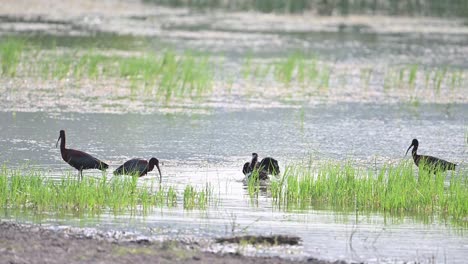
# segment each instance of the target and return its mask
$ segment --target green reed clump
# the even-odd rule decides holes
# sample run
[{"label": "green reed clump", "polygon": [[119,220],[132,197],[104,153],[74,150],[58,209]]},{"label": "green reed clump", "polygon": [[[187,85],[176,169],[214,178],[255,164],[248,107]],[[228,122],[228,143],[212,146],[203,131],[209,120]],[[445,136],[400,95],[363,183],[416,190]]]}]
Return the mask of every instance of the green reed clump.
[{"label": "green reed clump", "polygon": [[414,65],[409,66],[409,73],[408,80],[408,84],[410,88],[414,88],[417,76],[418,66],[417,64],[412,64]]},{"label": "green reed clump", "polygon": [[298,81],[304,80],[305,63],[303,57],[300,53],[295,53],[283,60],[279,60],[275,65],[274,71],[276,79],[287,84],[292,81],[295,74],[297,73]]},{"label": "green reed clump", "polygon": [[269,63],[263,63],[255,62],[250,54],[247,56],[242,67],[242,74],[245,79],[254,79],[262,81],[270,75],[276,81],[288,86],[292,84],[299,84],[302,86],[315,86],[319,88],[328,88],[331,72],[331,67],[328,65],[323,63],[319,64],[315,56],[309,56],[299,52],[295,52],[284,58],[281,58]]},{"label": "green reed clump", "polygon": [[255,169],[256,170],[253,170],[250,176],[246,179],[247,183],[247,191],[251,199],[254,198],[258,198],[258,195],[261,188],[260,182],[261,183],[259,176],[260,178],[259,171]]},{"label": "green reed clump", "polygon": [[112,62],[112,58],[107,57],[103,55],[98,54],[94,54],[89,52],[79,57],[78,62],[74,65],[72,74],[74,78],[79,79],[83,78],[96,79],[101,75],[111,75],[110,69],[113,67],[109,67]]},{"label": "green reed clump", "polygon": [[168,100],[173,97],[196,96],[200,96],[205,92],[211,90],[212,85],[213,73],[207,56],[196,57],[190,52],[185,53],[183,57],[179,57],[174,53],[170,52],[166,52],[162,59],[162,69],[159,80],[159,88],[158,93]]},{"label": "green reed clump", "polygon": [[212,190],[209,184],[207,184],[204,188],[198,189],[188,184],[184,190],[183,197],[184,201],[183,206],[184,204],[184,209],[192,209],[196,208],[201,209],[206,209],[207,206],[210,201],[212,194]]},{"label": "green reed clump", "polygon": [[18,39],[12,38],[8,38],[5,40],[0,42],[0,54],[1,76],[14,77],[16,76],[17,68],[20,62],[21,56],[23,52],[25,45],[23,41]]},{"label": "green reed clump", "polygon": [[327,164],[316,167],[287,166],[282,181],[273,182],[270,188],[271,195],[275,204],[280,207],[291,209],[306,209],[318,204],[341,210],[377,211],[398,214],[406,213],[413,214],[434,214],[449,217],[456,221],[466,219],[468,215],[468,182],[466,173],[462,174],[451,174],[450,186],[445,186],[444,182],[446,174],[440,171],[434,174],[421,168],[416,176],[411,163],[404,163],[393,166],[386,166],[375,171],[356,168],[347,163],[345,164]]},{"label": "green reed clump", "polygon": [[[150,212],[156,207],[166,206],[170,207],[177,206],[178,194],[173,187],[166,188],[153,183],[140,183],[137,177],[115,177],[109,178],[105,176],[97,178],[87,177],[80,181],[73,176],[69,176],[56,180],[45,177],[41,172],[13,170],[7,169],[4,165],[0,172],[0,204],[5,208],[30,209],[40,212],[73,212],[97,214],[107,211],[117,214],[129,212],[139,212],[146,214]],[[211,198],[211,191],[208,187],[199,191],[192,189],[194,199],[188,201],[184,191],[184,208],[206,208],[208,202]]]},{"label": "green reed clump", "polygon": [[[459,69],[452,69],[445,66],[444,67],[428,68],[422,68],[417,64],[411,64],[413,65],[391,67],[386,70],[384,74],[384,89],[388,90],[396,88],[406,88],[413,89],[417,86],[426,89],[430,89],[439,94],[443,88],[452,90],[456,89],[460,89],[464,87],[464,72]],[[418,76],[421,76],[420,80],[424,80],[424,82],[418,85]]]},{"label": "green reed clump", "polygon": [[438,93],[440,93],[441,88],[442,84],[445,79],[447,72],[447,68],[445,67],[441,69],[437,69],[434,74],[433,84],[434,88],[434,90]]},{"label": "green reed clump", "polygon": [[118,78],[128,81],[133,94],[137,92],[142,92],[146,95],[153,95],[154,98],[167,101],[173,98],[199,97],[212,90],[213,82],[213,66],[208,56],[189,52],[178,54],[170,50],[163,51],[157,54],[151,53],[130,56],[101,54],[93,50],[83,52],[51,49],[51,50],[39,51],[32,49],[33,56],[21,56],[22,46],[12,40],[0,43],[0,51],[3,75],[15,76],[17,66],[21,64],[26,69],[23,74],[28,74],[28,77],[33,76],[48,80],[49,79],[61,80],[68,78],[79,82],[81,79]]},{"label": "green reed clump", "polygon": [[367,89],[369,86],[373,71],[373,69],[371,68],[362,68],[364,69],[360,69],[360,80],[363,87]]}]

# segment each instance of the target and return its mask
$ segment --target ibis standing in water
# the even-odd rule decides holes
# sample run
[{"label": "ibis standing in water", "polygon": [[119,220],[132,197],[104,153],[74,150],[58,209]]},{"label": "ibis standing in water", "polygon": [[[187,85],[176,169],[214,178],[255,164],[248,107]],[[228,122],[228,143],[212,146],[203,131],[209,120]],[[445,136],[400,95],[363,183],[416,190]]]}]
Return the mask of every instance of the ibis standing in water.
[{"label": "ibis standing in water", "polygon": [[104,170],[108,168],[108,164],[107,164],[92,156],[84,152],[77,150],[72,149],[68,149],[65,147],[66,141],[65,131],[60,129],[60,134],[56,144],[56,148],[60,140],[60,145],[61,155],[64,161],[79,171],[78,175],[81,180],[83,176],[82,171],[88,169],[95,169]]},{"label": "ibis standing in water", "polygon": [[242,172],[248,178],[251,176],[255,169],[259,174],[259,179],[264,180],[268,179],[268,175],[278,175],[280,172],[278,164],[278,161],[275,159],[270,157],[266,157],[259,162],[258,161],[258,154],[256,153],[252,153],[252,158],[251,162],[248,162],[244,164]]},{"label": "ibis standing in water", "polygon": [[114,172],[114,175],[120,175],[124,174],[133,175],[137,175],[140,177],[145,175],[149,172],[153,170],[155,166],[158,170],[160,178],[160,184],[162,180],[162,178],[161,171],[159,165],[159,160],[156,158],[152,157],[149,161],[143,159],[139,159],[137,158],[126,161],[123,165],[119,166]]},{"label": "ibis standing in water", "polygon": [[418,140],[417,139],[413,139],[411,144],[407,150],[406,155],[405,153],[406,156],[408,152],[412,147],[412,155],[415,165],[419,167],[419,165],[423,163],[425,167],[426,168],[430,171],[435,173],[438,170],[444,171],[449,170],[455,170],[456,166],[456,164],[447,161],[442,159],[431,156],[423,155],[418,155],[417,152],[419,144]]}]

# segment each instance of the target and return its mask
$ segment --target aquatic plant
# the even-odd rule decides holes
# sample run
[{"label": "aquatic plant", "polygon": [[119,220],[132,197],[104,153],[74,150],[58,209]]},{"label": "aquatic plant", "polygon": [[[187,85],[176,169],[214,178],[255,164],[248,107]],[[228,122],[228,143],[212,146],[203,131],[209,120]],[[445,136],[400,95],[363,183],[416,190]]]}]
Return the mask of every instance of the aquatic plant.
[{"label": "aquatic plant", "polygon": [[251,199],[254,198],[258,198],[258,196],[260,189],[259,171],[255,169],[251,172],[251,173],[249,177],[246,179],[247,183],[247,190],[249,195]]},{"label": "aquatic plant", "polygon": [[4,76],[15,77],[18,64],[19,64],[20,60],[24,47],[24,43],[22,40],[14,38],[8,38],[5,40],[0,42],[0,56],[1,74]]},{"label": "aquatic plant", "polygon": [[287,84],[291,82],[296,73],[298,81],[304,80],[303,74],[305,66],[303,56],[299,53],[294,53],[285,59],[279,60],[275,65],[274,73],[277,80]]},{"label": "aquatic plant", "polygon": [[451,68],[446,66],[429,68],[421,66],[417,64],[413,64],[409,65],[387,67],[384,72],[384,89],[387,91],[398,88],[399,89],[409,89],[413,90],[415,88],[431,89],[439,95],[442,89],[449,89],[452,93],[455,89],[459,89],[463,88],[464,82],[464,71],[456,68]]},{"label": "aquatic plant", "polygon": [[445,67],[441,69],[437,69],[435,72],[433,81],[434,89],[437,93],[440,93],[442,83],[444,80],[447,72],[447,68]]},{"label": "aquatic plant", "polygon": [[[216,80],[224,80],[227,93],[232,88],[234,80],[240,75],[248,82],[247,96],[258,91],[255,86],[266,81],[268,86],[275,86],[280,93],[290,95],[311,95],[322,89],[326,91],[332,85],[336,86],[341,81],[343,86],[351,84],[356,77],[356,71],[348,72],[338,67],[336,73],[334,65],[328,62],[318,60],[316,55],[298,51],[273,59],[257,59],[254,54],[248,52],[238,72],[226,74],[221,62],[211,59],[209,55],[188,51],[180,54],[168,48],[157,52],[145,52],[135,53],[115,51],[104,51],[88,45],[86,49],[62,49],[53,44],[47,49],[40,43],[26,39],[6,38],[0,41],[1,53],[9,55],[2,59],[2,75],[9,77],[16,76],[46,80],[67,81],[63,87],[82,87],[81,81],[117,81],[120,86],[128,88],[130,99],[154,100],[165,103],[180,99],[200,99],[213,93],[216,72]],[[423,67],[417,64],[389,66],[382,70],[366,68],[359,69],[360,73],[361,87],[367,90],[371,79],[377,74],[376,82],[384,75],[383,84],[385,92],[390,92],[400,88],[399,94],[409,88],[412,97],[421,96],[421,91],[432,89],[437,95],[448,90],[449,94],[455,94],[465,86],[463,69],[448,67]],[[21,68],[21,72],[17,72],[17,68]]]},{"label": "aquatic plant", "polygon": [[171,50],[167,50],[158,54],[146,53],[136,56],[104,55],[91,50],[85,52],[71,51],[44,51],[32,61],[20,60],[19,55],[21,49],[11,47],[21,47],[21,45],[12,44],[8,41],[2,44],[2,62],[3,68],[2,73],[11,76],[15,75],[15,70],[18,64],[24,64],[27,69],[28,75],[37,76],[43,79],[52,79],[61,80],[67,78],[72,78],[76,80],[87,79],[95,80],[101,77],[121,78],[128,81],[133,93],[141,92],[158,100],[168,101],[174,98],[199,97],[206,93],[211,91],[213,78],[212,64],[207,56],[190,52],[182,54],[177,54]]},{"label": "aquatic plant", "polygon": [[212,194],[212,189],[208,183],[205,187],[199,190],[194,187],[188,184],[184,190],[183,196],[184,202],[184,209],[192,209],[196,208],[201,209],[205,209],[209,202]]},{"label": "aquatic plant", "polygon": [[417,75],[418,67],[418,65],[416,64],[412,64],[414,65],[409,66],[409,72],[408,83],[410,88],[414,88],[415,83]]},{"label": "aquatic plant", "polygon": [[364,69],[360,69],[360,78],[362,86],[366,89],[370,86],[369,85],[373,71],[373,69],[371,68],[362,68]]},{"label": "aquatic plant", "polygon": [[281,180],[272,182],[270,190],[274,205],[287,210],[294,209],[308,209],[317,205],[342,210],[372,212],[382,212],[394,215],[411,214],[439,215],[444,219],[465,223],[468,215],[468,180],[466,173],[451,174],[449,186],[444,186],[445,173],[438,172],[434,175],[421,168],[416,175],[411,161],[394,165],[388,165],[376,170],[371,170],[353,167],[350,163],[342,164],[329,163],[315,167],[294,165],[287,167]]},{"label": "aquatic plant", "polygon": [[[35,171],[13,170],[3,166],[0,171],[0,204],[5,208],[30,209],[39,212],[65,212],[99,214],[105,212],[110,212],[116,215],[129,212],[147,214],[157,207],[172,207],[177,205],[179,195],[173,187],[165,187],[153,182],[139,182],[137,177],[115,177],[109,178],[104,174],[101,178],[87,177],[80,181],[73,175],[66,175],[58,179],[47,178],[42,172]],[[209,188],[198,191],[188,184],[184,193],[183,207],[188,209],[195,208],[205,209],[213,197]],[[187,194],[188,190],[192,193]]]}]

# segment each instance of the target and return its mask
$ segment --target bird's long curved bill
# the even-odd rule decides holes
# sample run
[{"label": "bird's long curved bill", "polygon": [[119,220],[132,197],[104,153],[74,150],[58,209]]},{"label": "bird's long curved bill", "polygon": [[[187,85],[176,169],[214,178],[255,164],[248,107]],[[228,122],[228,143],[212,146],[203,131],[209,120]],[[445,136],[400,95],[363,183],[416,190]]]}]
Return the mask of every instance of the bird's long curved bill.
[{"label": "bird's long curved bill", "polygon": [[405,156],[406,156],[408,152],[413,146],[414,145],[410,145],[405,154]]},{"label": "bird's long curved bill", "polygon": [[156,165],[157,168],[160,176],[160,184],[162,181],[162,176],[161,171],[159,165]]},{"label": "bird's long curved bill", "polygon": [[56,143],[56,149],[58,146],[58,142],[60,141],[61,137],[60,135]]}]

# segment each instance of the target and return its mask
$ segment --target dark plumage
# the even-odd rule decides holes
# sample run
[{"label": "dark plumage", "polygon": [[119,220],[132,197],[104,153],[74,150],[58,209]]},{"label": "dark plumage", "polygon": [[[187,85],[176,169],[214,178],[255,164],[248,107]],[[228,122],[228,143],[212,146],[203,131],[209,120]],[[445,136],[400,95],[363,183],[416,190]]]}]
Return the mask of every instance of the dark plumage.
[{"label": "dark plumage", "polygon": [[61,155],[64,161],[79,171],[79,177],[82,178],[82,171],[88,169],[95,169],[104,170],[108,168],[107,164],[82,151],[71,149],[67,149],[65,146],[66,142],[65,131],[60,129],[60,133],[56,146],[61,139],[60,145]]},{"label": "dark plumage", "polygon": [[412,155],[415,165],[419,167],[419,164],[423,162],[426,169],[435,173],[438,170],[443,170],[441,171],[450,170],[455,170],[456,166],[456,164],[447,161],[442,159],[437,158],[432,156],[420,155],[417,154],[419,143],[417,139],[413,139],[412,143],[407,150],[405,156],[412,147],[413,147],[412,151]]},{"label": "dark plumage", "polygon": [[119,167],[114,171],[114,175],[128,174],[133,175],[137,175],[140,177],[145,175],[149,172],[153,170],[155,166],[158,170],[160,178],[160,183],[162,179],[162,177],[159,165],[159,161],[158,159],[153,157],[148,161],[143,159],[139,159],[137,158],[126,161],[124,164]]},{"label": "dark plumage", "polygon": [[268,179],[268,175],[277,175],[281,172],[278,165],[278,161],[273,158],[269,157],[267,157],[263,159],[258,163],[258,154],[256,153],[252,153],[252,158],[251,162],[248,162],[244,164],[242,172],[246,177],[250,177],[254,171],[254,170],[258,171],[259,177],[259,179],[263,180]]}]

